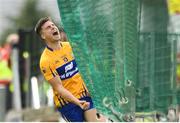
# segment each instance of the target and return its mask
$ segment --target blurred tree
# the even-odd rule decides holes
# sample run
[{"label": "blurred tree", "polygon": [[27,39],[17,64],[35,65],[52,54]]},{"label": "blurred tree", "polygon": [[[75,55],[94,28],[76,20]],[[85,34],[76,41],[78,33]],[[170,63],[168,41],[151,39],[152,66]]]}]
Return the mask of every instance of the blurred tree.
[{"label": "blurred tree", "polygon": [[1,35],[0,42],[0,47],[1,45],[2,44],[5,42],[8,35],[14,32],[16,32],[16,29],[14,28],[9,28],[5,29]]},{"label": "blurred tree", "polygon": [[21,13],[17,17],[13,19],[15,21],[13,21],[15,25],[19,28],[30,28],[35,27],[33,26],[37,23],[37,19],[38,20],[43,16],[47,16],[48,14],[48,12],[44,10],[40,10],[38,7],[39,0],[26,0],[24,7],[22,9]]},{"label": "blurred tree", "polygon": [[50,13],[45,10],[40,10],[39,7],[39,0],[26,0],[24,3],[24,5],[21,10],[18,16],[14,17],[7,17],[12,23],[13,26],[10,26],[12,27],[5,30],[4,31],[1,36],[0,41],[1,44],[5,42],[7,35],[11,34],[9,33],[14,33],[16,31],[21,28],[26,29],[32,29],[36,23],[40,18],[44,16],[48,16],[49,14]]}]

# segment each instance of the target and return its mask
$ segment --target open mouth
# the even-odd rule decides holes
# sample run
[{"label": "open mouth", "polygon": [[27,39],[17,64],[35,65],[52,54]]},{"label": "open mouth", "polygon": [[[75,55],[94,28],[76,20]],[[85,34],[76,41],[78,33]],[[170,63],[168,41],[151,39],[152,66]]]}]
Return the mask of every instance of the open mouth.
[{"label": "open mouth", "polygon": [[57,33],[59,32],[54,32],[53,34],[54,36],[59,34]]}]

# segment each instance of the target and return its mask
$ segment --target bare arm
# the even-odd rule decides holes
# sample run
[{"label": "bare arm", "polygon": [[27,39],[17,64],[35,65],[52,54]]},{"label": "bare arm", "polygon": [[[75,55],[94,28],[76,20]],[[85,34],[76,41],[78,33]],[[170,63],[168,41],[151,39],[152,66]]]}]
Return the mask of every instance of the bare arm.
[{"label": "bare arm", "polygon": [[73,93],[71,93],[65,88],[64,88],[60,79],[59,76],[57,76],[49,80],[49,82],[53,88],[53,89],[57,91],[59,95],[71,102],[79,106],[83,109],[87,109],[89,107],[89,103],[88,102],[77,99],[76,97],[71,94]]}]

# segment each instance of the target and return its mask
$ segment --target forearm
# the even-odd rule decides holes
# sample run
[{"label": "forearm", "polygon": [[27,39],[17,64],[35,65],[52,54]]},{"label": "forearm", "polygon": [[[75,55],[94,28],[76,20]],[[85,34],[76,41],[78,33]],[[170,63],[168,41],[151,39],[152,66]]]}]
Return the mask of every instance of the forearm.
[{"label": "forearm", "polygon": [[78,99],[74,96],[73,96],[71,92],[70,92],[62,86],[60,87],[55,89],[58,93],[59,95],[71,102],[77,105],[80,105],[79,100],[80,99]]},{"label": "forearm", "polygon": [[70,102],[71,102],[79,106],[83,109],[86,110],[89,106],[89,102],[84,101],[86,100],[80,100],[75,97],[75,95],[74,97],[72,93],[65,88],[63,86],[59,77],[60,76],[57,76],[49,80],[49,82],[53,88],[53,90],[55,90],[60,96],[64,98]]},{"label": "forearm", "polygon": [[57,76],[55,77],[50,80],[49,81],[51,85],[56,92],[58,92],[58,94],[67,100],[79,106],[80,106],[80,100],[78,99],[74,96],[73,96],[71,92],[70,92],[65,88],[63,86],[59,77],[60,76]]}]

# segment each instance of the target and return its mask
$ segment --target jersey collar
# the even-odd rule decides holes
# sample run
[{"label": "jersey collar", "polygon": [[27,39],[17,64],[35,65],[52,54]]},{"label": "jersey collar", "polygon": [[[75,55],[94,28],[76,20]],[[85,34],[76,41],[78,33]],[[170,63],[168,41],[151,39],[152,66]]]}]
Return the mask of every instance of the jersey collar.
[{"label": "jersey collar", "polygon": [[48,50],[53,51],[53,49],[47,46],[46,45],[47,49],[50,49]]},{"label": "jersey collar", "polygon": [[[51,50],[49,51],[55,51],[47,45],[46,44],[47,49]],[[62,43],[60,43],[60,46],[63,47]]]}]

